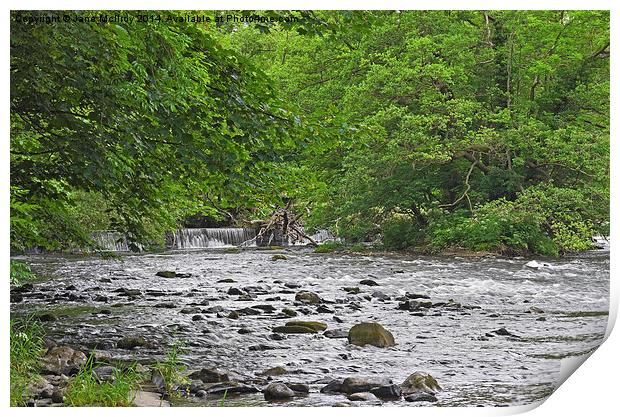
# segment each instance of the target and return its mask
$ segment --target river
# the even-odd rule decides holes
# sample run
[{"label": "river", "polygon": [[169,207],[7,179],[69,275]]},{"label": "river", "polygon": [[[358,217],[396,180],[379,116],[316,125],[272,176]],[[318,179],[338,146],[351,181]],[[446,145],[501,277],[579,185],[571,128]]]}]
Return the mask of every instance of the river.
[{"label": "river", "polygon": [[[82,255],[33,255],[18,258],[26,260],[43,279],[19,302],[11,304],[12,315],[51,313],[56,319],[45,323],[49,335],[56,340],[87,351],[96,349],[99,355],[147,363],[162,359],[169,345],[179,342],[183,348],[182,361],[191,369],[216,366],[248,384],[256,382],[257,375],[269,368],[282,365],[289,372],[274,379],[310,384],[310,395],[274,405],[321,406],[343,401],[346,397],[318,392],[330,379],[351,376],[382,376],[399,383],[415,370],[431,373],[443,388],[432,405],[451,406],[523,405],[546,398],[557,384],[561,358],[589,353],[603,341],[609,307],[609,251],[595,251],[559,259],[536,259],[548,263],[535,270],[524,265],[532,259],[446,256],[317,254],[307,247],[270,251],[255,249],[174,250],[155,254],[129,254],[113,259]],[[273,340],[272,329],[291,319],[281,312],[288,307],[299,312],[295,319],[323,321],[331,329],[347,330],[358,322],[377,321],[394,334],[396,346],[388,348],[350,346],[345,338],[328,338],[321,334],[288,334],[281,340]],[[406,292],[427,295],[433,303],[454,302],[414,312],[399,309],[399,300]],[[116,341],[127,335],[142,335],[153,345],[129,351],[116,348]],[[261,394],[228,395],[226,405],[268,405]],[[295,302],[296,291],[311,290],[324,299],[319,307]],[[275,309],[231,319],[228,312],[258,305],[270,305]],[[183,405],[213,405],[216,399],[191,397]],[[163,278],[155,275],[163,269],[192,275],[188,277]],[[512,336],[489,333],[504,327]],[[360,285],[364,279],[374,280],[379,286]],[[286,260],[271,260],[277,252],[286,255]],[[231,287],[241,290],[242,296],[228,294]],[[375,290],[391,297],[387,300],[378,299]],[[180,312],[187,306],[196,310],[188,315]],[[412,405],[400,399],[390,405]]]}]

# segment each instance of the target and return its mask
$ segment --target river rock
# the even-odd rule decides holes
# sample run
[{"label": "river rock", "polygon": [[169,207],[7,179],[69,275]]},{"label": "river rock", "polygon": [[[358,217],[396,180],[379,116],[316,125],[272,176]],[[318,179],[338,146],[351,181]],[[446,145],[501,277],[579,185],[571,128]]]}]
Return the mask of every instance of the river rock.
[{"label": "river rock", "polygon": [[73,349],[67,346],[56,346],[49,350],[42,359],[41,364],[43,373],[49,373],[59,375],[71,375],[77,373],[81,366],[85,365],[87,361],[86,355],[82,352]]},{"label": "river rock", "polygon": [[434,394],[442,389],[441,388],[436,380],[430,374],[423,372],[417,371],[408,376],[405,380],[401,385],[402,391],[404,395],[407,395],[417,393],[427,393]]},{"label": "river rock", "polygon": [[379,285],[376,281],[369,279],[365,279],[358,282],[362,285],[371,286],[379,286]]},{"label": "river rock", "polygon": [[320,391],[322,393],[338,393],[342,392],[343,380],[331,380],[328,384],[321,388]]},{"label": "river rock", "polygon": [[239,319],[240,315],[237,311],[232,311],[228,314],[228,318],[231,319]]},{"label": "river rock", "polygon": [[405,296],[407,299],[430,299],[430,296],[422,294],[412,293],[407,292],[406,291]]},{"label": "river rock", "polygon": [[300,326],[307,327],[318,332],[319,331],[323,331],[327,329],[327,324],[321,322],[313,321],[290,321],[285,324],[285,326]]},{"label": "river rock", "polygon": [[295,396],[295,392],[283,383],[276,382],[268,385],[263,391],[264,396],[266,400],[285,400],[293,398]]},{"label": "river rock", "polygon": [[363,323],[357,324],[350,329],[348,335],[349,343],[359,346],[364,346],[368,344],[378,347],[388,347],[396,345],[393,335],[380,324],[375,322],[367,322]]},{"label": "river rock", "polygon": [[229,394],[247,394],[261,392],[258,388],[253,385],[249,385],[236,381],[228,381],[210,387],[207,391],[210,394],[221,395],[226,392]]},{"label": "river rock", "polygon": [[117,347],[122,349],[126,349],[130,350],[136,347],[147,347],[149,344],[144,337],[140,336],[127,336],[120,339],[117,343]]},{"label": "river rock", "polygon": [[113,291],[128,297],[137,297],[142,295],[142,292],[138,289],[134,289],[120,288],[120,289]]},{"label": "river rock", "polygon": [[251,307],[254,309],[261,310],[267,312],[272,312],[276,311],[276,308],[271,305],[267,304],[261,304],[259,305],[255,305]]},{"label": "river rock", "polygon": [[361,291],[359,287],[343,287],[342,289],[349,294],[359,294]]},{"label": "river rock", "polygon": [[309,291],[298,291],[295,296],[295,300],[311,304],[317,304],[321,303],[321,298],[316,293]]},{"label": "river rock", "polygon": [[405,400],[408,402],[436,402],[438,401],[435,395],[434,395],[430,393],[421,392],[417,392],[419,393],[410,394],[405,396]]},{"label": "river rock", "polygon": [[294,310],[289,308],[283,308],[282,311],[286,316],[292,317],[297,316],[298,313]]},{"label": "river rock", "polygon": [[323,332],[323,336],[334,339],[343,338],[348,338],[348,331],[347,331],[343,329],[331,329]]},{"label": "river rock", "polygon": [[347,398],[351,401],[378,401],[378,398],[373,394],[369,392],[357,392],[359,393],[354,393],[349,395]]},{"label": "river rock", "polygon": [[283,375],[288,373],[288,372],[284,367],[280,366],[275,366],[277,367],[270,368],[266,370],[259,374],[259,375],[264,376],[278,376]]},{"label": "river rock", "polygon": [[398,308],[400,310],[413,311],[417,311],[421,308],[429,308],[433,306],[433,303],[430,301],[422,301],[408,300],[402,303],[399,303]]},{"label": "river rock", "polygon": [[349,394],[360,392],[370,392],[370,390],[374,388],[392,384],[391,380],[383,378],[348,377],[343,380],[341,388],[341,392]]},{"label": "river rock", "polygon": [[33,379],[27,386],[26,391],[31,397],[38,398],[51,398],[54,390],[54,386],[47,380],[39,376]]},{"label": "river rock", "polygon": [[193,372],[189,376],[189,378],[195,380],[199,380],[205,383],[224,382],[229,381],[229,377],[227,373],[217,368],[202,368],[201,370]]},{"label": "river rock", "polygon": [[62,390],[58,388],[55,388],[53,392],[51,397],[52,403],[56,404],[60,404],[64,403],[64,394]]},{"label": "river rock", "polygon": [[230,287],[227,292],[228,295],[244,295],[245,293],[245,292],[238,288],[234,287]]},{"label": "river rock", "polygon": [[162,399],[160,394],[154,392],[142,391],[136,391],[136,392],[131,395],[133,399],[133,405],[137,407],[169,407],[170,403],[167,401]]},{"label": "river rock", "polygon": [[287,386],[296,393],[303,394],[309,394],[310,387],[306,384],[302,383],[286,383]]},{"label": "river rock", "polygon": [[202,312],[200,311],[202,310],[198,307],[186,307],[182,309],[181,308],[180,313],[185,314],[194,314]]},{"label": "river rock", "polygon": [[375,291],[370,295],[374,298],[376,298],[382,301],[387,301],[391,299],[391,297],[383,292],[381,291]]},{"label": "river rock", "polygon": [[502,328],[495,330],[494,330],[490,332],[500,336],[517,336],[506,329],[502,327]]},{"label": "river rock", "polygon": [[272,329],[273,333],[295,334],[313,333],[317,333],[317,331],[309,327],[303,326],[279,326]]},{"label": "river rock", "polygon": [[332,314],[336,311],[322,305],[321,305],[317,307],[316,312],[320,314],[329,313],[327,314]]},{"label": "river rock", "polygon": [[389,385],[385,385],[373,388],[369,391],[377,397],[387,400],[394,400],[400,398],[402,395],[402,390],[400,386],[395,384],[391,384]]}]

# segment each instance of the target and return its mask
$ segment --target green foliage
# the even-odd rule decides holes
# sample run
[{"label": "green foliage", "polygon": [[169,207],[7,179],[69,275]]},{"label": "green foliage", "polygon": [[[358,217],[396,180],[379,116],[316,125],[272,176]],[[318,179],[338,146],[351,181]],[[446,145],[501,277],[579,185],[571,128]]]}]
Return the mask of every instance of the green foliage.
[{"label": "green foliage", "polygon": [[113,375],[109,380],[101,381],[96,374],[97,365],[94,364],[94,357],[90,355],[86,363],[80,370],[68,386],[65,398],[65,404],[71,406],[103,406],[107,407],[130,406],[133,400],[132,395],[138,388],[143,376],[136,371],[135,366],[131,366],[123,370],[115,368]]},{"label": "green foliage", "polygon": [[167,352],[166,359],[162,362],[157,362],[152,368],[159,373],[163,379],[165,392],[169,395],[172,396],[177,393],[175,389],[178,386],[189,382],[187,377],[183,375],[186,368],[179,360],[179,347],[174,343]]},{"label": "green foliage", "polygon": [[478,208],[473,216],[469,217],[462,212],[447,217],[431,225],[431,239],[430,246],[434,248],[443,248],[453,246],[458,246],[476,251],[492,251],[507,254],[524,254],[529,252],[547,255],[557,255],[558,251],[556,246],[543,231],[540,224],[535,215],[527,211],[518,210],[514,203],[503,199],[490,202]]},{"label": "green foliage", "polygon": [[269,17],[297,17],[302,20],[263,24],[186,25],[181,23],[40,25],[11,23],[11,245],[16,251],[35,246],[56,250],[88,245],[94,229],[115,229],[126,235],[132,244],[161,245],[164,232],[176,228],[187,216],[202,215],[220,221],[263,219],[285,200],[293,199],[308,228],[330,228],[351,243],[374,241],[392,250],[421,245],[435,250],[449,246],[514,253],[531,252],[553,254],[588,248],[588,233],[606,233],[609,227],[610,67],[609,11],[479,11],[257,11]]},{"label": "green foliage", "polygon": [[400,216],[385,221],[382,225],[382,243],[384,248],[390,250],[402,250],[407,248],[416,246],[421,242],[423,235],[419,225],[412,219],[408,217]]},{"label": "green foliage", "polygon": [[[587,247],[587,233],[603,233],[609,220],[609,14],[605,12],[559,11],[410,11],[402,12],[349,12],[357,22],[373,22],[357,33],[340,26],[338,36],[303,36],[283,30],[258,39],[250,26],[233,36],[242,51],[269,51],[254,55],[284,91],[295,96],[298,106],[321,126],[321,135],[304,149],[301,169],[309,179],[297,189],[296,197],[314,208],[308,222],[313,227],[332,227],[350,242],[383,240],[384,247],[398,249],[419,245],[441,248],[456,245],[478,250],[496,250],[506,253],[532,252],[551,254]],[[325,22],[342,22],[346,12],[319,12]],[[537,218],[529,219],[526,205],[533,203]]]},{"label": "green foliage", "polygon": [[314,253],[331,253],[337,251],[342,250],[344,246],[342,243],[333,241],[329,241],[324,243],[323,243],[318,246],[314,249]]},{"label": "green foliage", "polygon": [[31,318],[10,321],[10,402],[11,406],[23,406],[28,397],[28,385],[39,377],[38,372],[41,358],[45,352],[43,339],[44,331],[41,323]]},{"label": "green foliage", "polygon": [[27,263],[19,261],[11,260],[10,263],[10,282],[13,286],[23,282],[35,279],[36,275],[32,271],[30,267]]},{"label": "green foliage", "polygon": [[[181,23],[107,24],[76,23],[69,25],[30,24],[11,20],[11,210],[13,247],[20,250],[33,245],[55,250],[88,241],[93,219],[105,220],[109,227],[126,234],[131,243],[149,242],[175,226],[181,217],[198,211],[219,212],[234,205],[258,203],[256,189],[272,190],[271,164],[280,158],[280,151],[292,145],[290,137],[296,133],[295,121],[277,96],[269,79],[244,56],[222,45],[216,32],[205,26]],[[81,202],[72,200],[89,192],[105,201],[106,216],[99,217],[96,212],[86,220],[72,209]],[[24,14],[44,17],[48,11],[12,12],[13,19]],[[36,65],[32,65],[32,56],[41,56]],[[87,16],[93,12],[74,12]]]}]

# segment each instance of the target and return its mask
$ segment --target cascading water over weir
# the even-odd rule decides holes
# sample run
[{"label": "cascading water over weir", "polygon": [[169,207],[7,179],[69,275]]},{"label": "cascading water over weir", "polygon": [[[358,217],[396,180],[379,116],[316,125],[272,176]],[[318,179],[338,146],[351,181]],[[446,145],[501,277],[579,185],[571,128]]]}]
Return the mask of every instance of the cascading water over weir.
[{"label": "cascading water over weir", "polygon": [[187,228],[176,231],[173,236],[172,248],[179,249],[211,248],[218,247],[240,246],[242,245],[249,246],[254,245],[254,239],[256,235],[256,230],[252,228]]},{"label": "cascading water over weir", "polygon": [[[253,228],[182,228],[168,235],[167,242],[168,249],[186,249],[217,248],[237,246],[256,246],[256,242],[257,230]],[[128,242],[119,232],[107,230],[93,233],[93,240],[100,249],[105,251],[122,252],[129,252]],[[326,230],[320,230],[311,236],[315,242],[322,242],[330,240],[338,240],[332,233]],[[288,245],[303,245],[311,242],[305,239],[300,241],[289,241]]]}]

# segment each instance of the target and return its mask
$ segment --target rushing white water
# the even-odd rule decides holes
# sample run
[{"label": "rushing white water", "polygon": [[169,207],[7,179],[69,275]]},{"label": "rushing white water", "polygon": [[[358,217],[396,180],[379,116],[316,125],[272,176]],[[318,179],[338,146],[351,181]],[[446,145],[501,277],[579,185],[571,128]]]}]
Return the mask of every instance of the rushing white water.
[{"label": "rushing white water", "polygon": [[174,235],[173,248],[178,249],[216,248],[221,247],[239,246],[243,244],[247,245],[252,242],[256,235],[255,229],[249,228],[187,228],[178,230]]},{"label": "rushing white water", "polygon": [[[340,241],[340,238],[338,238],[330,231],[326,229],[321,229],[312,234],[308,235],[313,241],[317,243],[321,243],[331,241]],[[293,240],[289,238],[289,245],[305,245],[312,242],[309,240],[304,238],[300,240]],[[302,227],[302,231],[304,231]]]},{"label": "rushing white water", "polygon": [[[266,404],[261,393],[227,397],[227,405],[265,405],[324,406],[345,400],[344,396],[319,393],[329,379],[356,376],[388,377],[399,383],[414,371],[430,372],[444,389],[438,396],[440,406],[488,406],[529,404],[546,398],[558,384],[561,360],[589,353],[603,341],[609,306],[609,251],[594,251],[557,259],[537,259],[547,266],[535,269],[525,266],[531,259],[436,257],[410,255],[356,256],[336,253],[318,254],[300,246],[280,251],[253,250],[225,251],[214,249],[126,255],[119,260],[51,254],[23,257],[40,276],[49,277],[11,306],[12,314],[52,313],[58,320],[45,323],[48,335],[58,341],[90,352],[95,347],[102,355],[134,361],[164,360],[168,345],[179,342],[184,348],[181,360],[191,369],[216,366],[236,375],[247,384],[254,384],[259,373],[274,366],[283,366],[291,372],[277,377],[280,381],[309,383],[311,394],[286,403]],[[398,345],[387,349],[352,346],[344,339],[334,339],[321,334],[288,335],[282,340],[273,338],[273,329],[291,319],[282,309],[294,309],[301,320],[324,322],[331,329],[347,331],[356,323],[377,320],[393,333]],[[401,310],[398,305],[406,293],[427,295],[433,303],[456,300],[463,308],[436,307],[416,312]],[[118,348],[116,341],[127,335],[145,336],[155,347],[128,351]],[[320,306],[303,304],[294,298],[298,290],[315,291],[324,301]],[[228,313],[262,305],[272,306],[274,310],[233,318]],[[163,269],[188,274],[166,279],[155,274]],[[247,297],[230,295],[230,287],[242,290]],[[516,336],[493,335],[501,327]],[[362,285],[361,280],[373,279],[379,286]],[[273,260],[274,253],[285,254],[286,260]],[[207,399],[195,399],[198,405],[211,405]],[[401,399],[388,405],[413,405]],[[135,291],[140,295],[128,297],[124,289]],[[360,288],[357,294],[345,290],[352,287]],[[375,296],[377,289],[388,298]],[[199,312],[183,312],[188,308]]]}]

